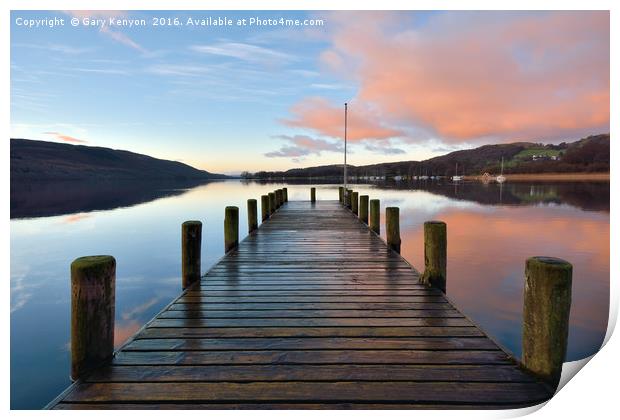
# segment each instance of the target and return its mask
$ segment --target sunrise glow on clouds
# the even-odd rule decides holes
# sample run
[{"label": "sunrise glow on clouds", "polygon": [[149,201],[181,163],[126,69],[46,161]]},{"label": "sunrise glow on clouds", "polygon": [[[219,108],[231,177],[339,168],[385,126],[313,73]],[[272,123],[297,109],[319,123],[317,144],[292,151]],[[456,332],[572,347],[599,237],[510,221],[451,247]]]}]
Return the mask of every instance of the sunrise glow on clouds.
[{"label": "sunrise glow on clouds", "polygon": [[15,25],[16,11],[12,16],[12,136],[71,142],[125,149],[184,162],[213,171],[230,172],[282,169],[342,162],[343,102],[349,102],[350,163],[357,164],[426,158],[452,149],[493,142],[526,141],[560,142],[609,131],[609,13],[603,12],[190,12],[81,12],[61,13],[20,12],[22,16],[107,17],[111,15],[135,18],[169,17],[228,16],[235,19],[256,16],[325,20],[323,27],[199,28],[70,28],[29,30]]}]

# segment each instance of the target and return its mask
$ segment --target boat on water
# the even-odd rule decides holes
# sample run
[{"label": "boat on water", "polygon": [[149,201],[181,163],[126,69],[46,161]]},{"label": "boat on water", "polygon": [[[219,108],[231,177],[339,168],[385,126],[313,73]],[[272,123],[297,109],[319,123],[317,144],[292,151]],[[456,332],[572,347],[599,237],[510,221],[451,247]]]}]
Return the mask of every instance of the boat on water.
[{"label": "boat on water", "polygon": [[496,177],[496,181],[501,184],[502,183],[506,181],[506,177],[503,174],[503,172],[504,160],[502,156],[501,165],[501,170],[500,175]]},{"label": "boat on water", "polygon": [[455,171],[455,175],[453,177],[452,175],[452,180],[455,181],[461,181],[463,178],[463,176],[459,176],[458,173],[458,163],[456,163]]}]

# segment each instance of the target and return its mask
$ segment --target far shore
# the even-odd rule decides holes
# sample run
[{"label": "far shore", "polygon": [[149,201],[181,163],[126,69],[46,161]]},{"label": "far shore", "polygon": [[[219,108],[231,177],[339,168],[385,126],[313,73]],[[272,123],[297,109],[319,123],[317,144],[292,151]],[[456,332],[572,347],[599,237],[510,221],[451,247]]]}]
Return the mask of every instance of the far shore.
[{"label": "far shore", "polygon": [[[610,181],[610,173],[534,173],[530,174],[504,174],[506,181],[538,181],[536,180],[545,181]],[[465,176],[464,179],[469,180],[483,180],[483,176]],[[495,179],[495,176],[491,177]]]}]

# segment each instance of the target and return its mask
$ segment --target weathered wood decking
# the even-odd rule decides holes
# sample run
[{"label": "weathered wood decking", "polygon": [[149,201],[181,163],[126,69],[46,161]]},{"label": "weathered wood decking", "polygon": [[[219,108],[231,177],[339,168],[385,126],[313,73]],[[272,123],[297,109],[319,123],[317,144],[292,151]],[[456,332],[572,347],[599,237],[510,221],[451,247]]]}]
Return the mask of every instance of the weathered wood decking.
[{"label": "weathered wood decking", "polygon": [[336,201],[288,202],[255,232],[211,269],[200,283],[188,289],[117,353],[113,361],[73,385],[51,405],[58,409],[96,408],[503,408],[533,405],[551,397],[547,388],[519,369],[515,362],[445,298],[440,291],[418,284],[418,274],[396,253],[388,250],[384,242]]}]

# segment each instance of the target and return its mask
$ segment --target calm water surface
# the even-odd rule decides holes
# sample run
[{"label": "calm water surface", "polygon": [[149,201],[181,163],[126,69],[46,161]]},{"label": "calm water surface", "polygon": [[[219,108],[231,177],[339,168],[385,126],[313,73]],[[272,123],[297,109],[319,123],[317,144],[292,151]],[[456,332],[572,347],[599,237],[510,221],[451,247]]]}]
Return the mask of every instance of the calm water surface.
[{"label": "calm water surface", "polygon": [[[11,199],[11,408],[41,408],[69,384],[70,289],[69,267],[72,260],[82,255],[113,254],[117,261],[116,322],[115,342],[120,345],[180,293],[180,225],[185,220],[198,219],[203,222],[203,272],[223,255],[223,218],[225,205],[235,205],[240,207],[240,232],[247,232],[246,198],[258,198],[271,190],[287,186],[290,200],[308,200],[309,185],[243,183],[226,180],[181,190],[177,186],[121,188],[98,187],[102,194],[93,194],[92,188],[78,185],[47,185],[13,189]],[[591,355],[601,346],[607,326],[609,299],[609,183],[509,183],[504,185],[473,183],[456,185],[446,182],[421,182],[352,186],[355,190],[381,200],[382,217],[386,206],[399,206],[401,210],[402,255],[420,270],[423,266],[423,222],[432,219],[444,220],[448,226],[448,295],[460,309],[515,355],[520,356],[521,319],[524,263],[528,256],[546,255],[564,258],[574,264],[572,305],[570,323],[568,359],[575,360]],[[317,200],[337,199],[337,185],[317,185]]]}]

